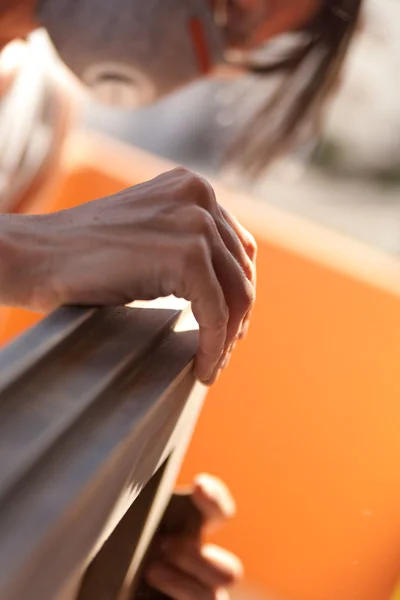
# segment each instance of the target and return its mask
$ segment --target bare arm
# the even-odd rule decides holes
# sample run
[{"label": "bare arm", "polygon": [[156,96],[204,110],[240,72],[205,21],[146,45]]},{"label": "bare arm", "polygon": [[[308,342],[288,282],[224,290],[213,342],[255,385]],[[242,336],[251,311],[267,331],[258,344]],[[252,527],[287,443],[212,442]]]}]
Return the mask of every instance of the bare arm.
[{"label": "bare arm", "polygon": [[42,233],[45,217],[35,217],[23,215],[17,215],[1,214],[0,219],[0,304],[4,305],[24,307],[44,312],[55,304],[55,300],[48,297],[52,286],[50,282],[51,278],[49,248]]},{"label": "bare arm", "polygon": [[166,173],[147,183],[124,190],[118,194],[54,214],[38,216],[4,215],[0,216],[0,303],[44,310],[67,304],[92,305],[121,305],[137,300],[148,300],[170,295],[184,298],[192,303],[193,312],[200,326],[199,347],[196,364],[196,372],[199,379],[210,384],[219,374],[244,328],[255,297],[255,260],[256,248],[254,240],[217,202],[213,189],[204,179],[182,168]]}]

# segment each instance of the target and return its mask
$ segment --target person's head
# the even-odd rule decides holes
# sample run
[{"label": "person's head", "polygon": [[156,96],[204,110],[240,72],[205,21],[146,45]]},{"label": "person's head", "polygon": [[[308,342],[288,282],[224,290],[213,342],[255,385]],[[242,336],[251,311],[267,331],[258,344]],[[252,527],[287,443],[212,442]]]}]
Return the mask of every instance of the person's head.
[{"label": "person's head", "polygon": [[217,20],[225,30],[225,37],[228,45],[244,49],[255,49],[277,35],[298,29],[309,22],[322,7],[323,0],[211,0]]},{"label": "person's head", "polygon": [[[252,93],[266,96],[265,101],[256,103],[262,107],[247,120],[242,132],[236,138],[227,155],[228,162],[234,162],[251,174],[258,174],[275,158],[287,151],[316,131],[325,101],[336,85],[341,68],[358,23],[362,0],[231,0],[215,0],[222,12],[225,5],[225,27],[228,44],[237,51],[228,53],[228,60],[254,74],[255,84]],[[278,81],[273,91],[263,92],[264,86],[257,86],[267,77],[276,77]]]},{"label": "person's head", "polygon": [[45,26],[66,64],[88,85],[101,95],[119,103],[131,104],[150,101],[212,71],[213,66],[221,63],[253,74],[256,83],[272,76],[280,81],[273,93],[264,94],[256,84],[253,91],[263,102],[256,102],[261,107],[246,125],[228,153],[228,160],[240,163],[250,172],[259,172],[276,156],[287,150],[300,139],[309,124],[318,120],[324,101],[333,88],[357,24],[362,0],[145,0],[120,0],[116,2],[93,0],[5,0],[5,8],[0,9],[0,21],[8,23],[8,27],[0,27],[8,36],[25,34],[35,22]]}]

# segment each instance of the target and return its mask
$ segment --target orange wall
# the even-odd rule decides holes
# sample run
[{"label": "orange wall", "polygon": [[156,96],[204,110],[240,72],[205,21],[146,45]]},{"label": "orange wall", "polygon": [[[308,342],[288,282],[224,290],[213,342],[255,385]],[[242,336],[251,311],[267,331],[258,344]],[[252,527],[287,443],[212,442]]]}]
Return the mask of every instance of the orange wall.
[{"label": "orange wall", "polygon": [[248,578],[261,583],[280,597],[295,600],[388,600],[397,576],[400,550],[400,306],[399,299],[301,259],[261,241],[259,264],[259,284],[258,301],[249,338],[237,352],[228,371],[210,394],[182,474],[184,481],[200,470],[208,470],[223,475],[235,494],[239,508],[239,516],[219,539],[244,557]]},{"label": "orange wall", "polygon": [[[180,478],[185,481],[200,470],[221,474],[234,491],[239,507],[238,517],[218,538],[243,557],[249,579],[285,600],[388,600],[397,577],[400,552],[400,293],[388,280],[385,286],[377,275],[386,269],[377,267],[369,279],[365,276],[374,255],[385,266],[386,257],[378,257],[346,240],[339,240],[346,258],[357,252],[361,275],[324,258],[328,246],[334,253],[338,240],[329,232],[322,232],[304,222],[297,226],[308,233],[293,246],[294,231],[278,240],[272,234],[271,221],[257,219],[257,235],[260,251],[258,300],[249,337],[240,345],[227,372],[211,392]],[[143,157],[124,149],[120,162],[113,153],[114,177],[99,154],[93,163],[86,157],[67,167],[68,177],[60,179],[59,193],[37,201],[34,210],[52,210],[110,193],[163,169],[164,163],[155,161],[150,168]],[[4,338],[14,335],[21,324],[14,318],[5,322]],[[314,236],[314,255],[300,246]],[[252,225],[248,206],[241,216],[245,224]],[[276,228],[291,219],[282,215]]]}]

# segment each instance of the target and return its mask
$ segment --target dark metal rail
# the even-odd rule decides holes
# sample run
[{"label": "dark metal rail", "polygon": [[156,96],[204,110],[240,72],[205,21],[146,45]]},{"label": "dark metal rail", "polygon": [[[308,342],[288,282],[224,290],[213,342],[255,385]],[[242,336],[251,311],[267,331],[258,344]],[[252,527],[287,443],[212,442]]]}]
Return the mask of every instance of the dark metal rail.
[{"label": "dark metal rail", "polygon": [[194,382],[191,365],[197,346],[197,332],[190,319],[183,325],[186,313],[172,309],[134,308],[64,309],[57,311],[0,353],[0,600],[130,600],[135,588],[136,576],[150,541],[170,498],[177,474],[204,398],[204,388]]}]

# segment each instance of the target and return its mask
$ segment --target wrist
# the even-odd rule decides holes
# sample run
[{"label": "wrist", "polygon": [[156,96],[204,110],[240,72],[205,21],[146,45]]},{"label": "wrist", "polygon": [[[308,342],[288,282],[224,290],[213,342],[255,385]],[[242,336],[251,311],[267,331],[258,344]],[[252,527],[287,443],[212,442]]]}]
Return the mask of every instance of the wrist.
[{"label": "wrist", "polygon": [[45,217],[18,215],[10,215],[0,215],[0,304],[11,306],[17,306],[33,310],[46,311],[54,307],[55,303],[51,283],[53,279],[51,267],[51,258],[52,254],[44,232],[43,222]]}]

